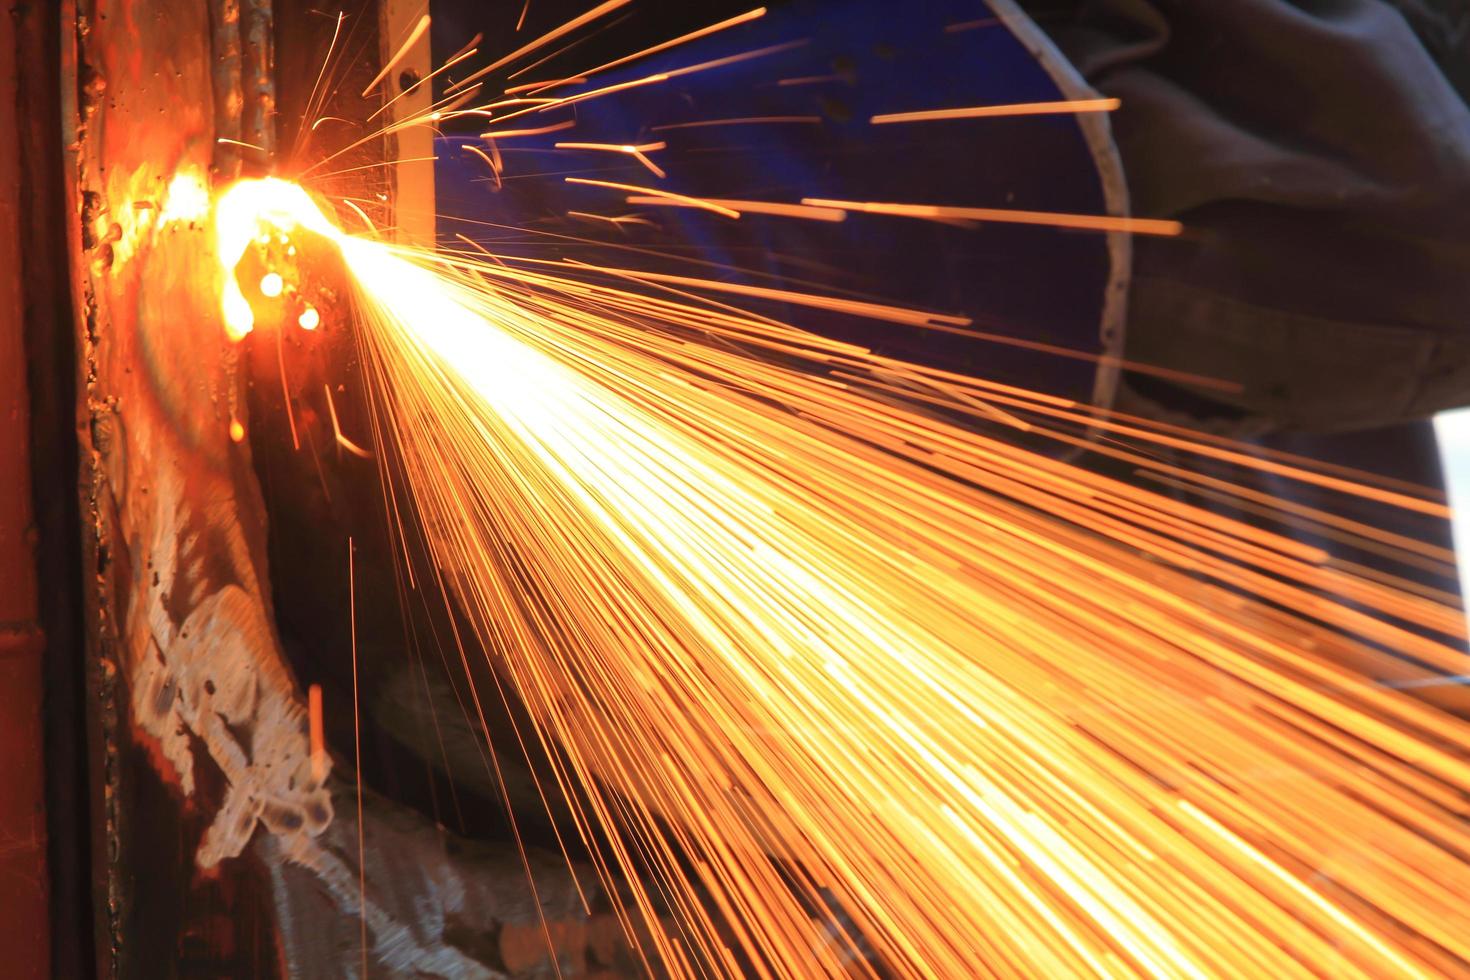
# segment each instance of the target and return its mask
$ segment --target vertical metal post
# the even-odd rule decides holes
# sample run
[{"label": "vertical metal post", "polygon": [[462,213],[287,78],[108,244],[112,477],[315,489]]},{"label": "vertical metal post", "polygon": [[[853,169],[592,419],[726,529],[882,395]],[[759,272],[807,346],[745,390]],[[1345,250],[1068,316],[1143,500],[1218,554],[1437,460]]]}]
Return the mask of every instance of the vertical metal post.
[{"label": "vertical metal post", "polygon": [[[29,408],[23,335],[24,313],[21,250],[21,179],[18,141],[8,138],[0,141],[0,949],[5,950],[5,975],[22,980],[47,976],[49,968],[42,716],[42,660],[45,639],[39,627],[29,457]],[[14,18],[0,16],[0,134],[16,133],[18,59]]]},{"label": "vertical metal post", "polygon": [[[395,133],[396,153],[389,147],[389,157],[396,160],[391,169],[393,186],[391,224],[395,229],[395,240],[402,244],[431,248],[435,240],[434,137],[429,126],[414,126]],[[379,86],[384,101],[397,98],[387,113],[395,123],[427,112],[432,104],[432,82],[415,85],[416,81],[426,79],[432,70],[430,32],[424,32]],[[381,56],[385,65],[412,34],[420,19],[429,13],[429,0],[383,0],[381,11]]]}]

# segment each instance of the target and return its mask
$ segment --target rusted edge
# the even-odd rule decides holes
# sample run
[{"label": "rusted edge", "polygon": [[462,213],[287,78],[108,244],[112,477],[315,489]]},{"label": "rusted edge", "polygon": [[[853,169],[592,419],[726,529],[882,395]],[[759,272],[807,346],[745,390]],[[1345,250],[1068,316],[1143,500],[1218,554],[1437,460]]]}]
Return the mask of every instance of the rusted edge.
[{"label": "rusted edge", "polygon": [[[97,977],[109,980],[117,976],[122,943],[121,896],[116,872],[118,771],[115,642],[108,627],[105,576],[109,536],[105,527],[97,455],[86,439],[79,439],[78,466],[82,556],[86,662],[83,673],[86,691],[89,755],[97,770],[88,787],[92,813],[93,893],[95,958]],[[87,240],[98,201],[96,193],[83,190],[82,143],[100,94],[89,83],[91,72],[85,56],[93,11],[93,0],[62,0],[58,11],[61,27],[61,125],[65,150],[68,249],[75,265],[96,243]],[[91,428],[96,391],[97,301],[88,276],[72,275],[73,305],[78,319],[76,374],[78,434]]]},{"label": "rusted edge", "polygon": [[55,5],[26,3],[11,10],[16,35],[19,163],[23,337],[30,416],[30,460],[39,625],[45,633],[40,710],[43,724],[51,971],[53,976],[84,979],[93,975],[91,806],[88,797],[86,704],[80,599],[79,498],[76,493],[75,381],[76,345],[67,248],[60,85],[63,33]]},{"label": "rusted edge", "polygon": [[[80,503],[87,737],[93,769],[89,782],[92,810],[93,927],[97,976],[114,980],[125,968],[127,882],[136,869],[121,867],[122,722],[119,656],[122,641],[112,616],[127,597],[113,594],[113,565],[120,545],[101,458],[118,420],[99,385],[99,304],[91,278],[84,271],[93,253],[102,181],[87,151],[94,116],[104,109],[107,85],[89,62],[92,24],[99,15],[98,0],[61,0],[56,11],[61,29],[60,103],[64,153],[67,245],[73,271],[70,285],[75,313],[77,476]],[[214,151],[215,181],[220,184],[244,172],[267,171],[274,130],[273,30],[270,0],[202,0],[210,14],[216,134],[263,148],[252,158],[248,148],[220,143]]]},{"label": "rusted edge", "polygon": [[29,405],[25,355],[22,202],[20,142],[11,135],[19,130],[18,71],[19,41],[15,19],[0,20],[0,132],[9,138],[0,148],[0,773],[5,781],[0,790],[0,945],[7,949],[5,975],[20,980],[43,980],[49,974],[44,755],[43,727],[41,713],[44,637],[38,623],[34,517],[31,503]]}]

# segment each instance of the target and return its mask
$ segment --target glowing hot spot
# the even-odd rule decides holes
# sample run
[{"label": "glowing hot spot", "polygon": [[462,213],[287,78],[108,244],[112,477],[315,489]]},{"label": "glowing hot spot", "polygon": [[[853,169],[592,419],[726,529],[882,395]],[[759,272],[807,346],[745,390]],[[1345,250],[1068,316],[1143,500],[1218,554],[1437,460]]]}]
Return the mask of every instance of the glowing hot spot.
[{"label": "glowing hot spot", "polygon": [[[248,248],[264,236],[267,242],[271,232],[289,234],[298,229],[314,232],[338,244],[345,238],[300,185],[274,178],[237,182],[220,195],[215,202],[214,221],[216,252],[221,264],[221,309],[227,334],[233,340],[240,340],[253,329],[254,315],[236,279],[235,270]],[[264,278],[261,283],[262,292],[271,296]]]},{"label": "glowing hot spot", "polygon": [[210,204],[208,191],[201,175],[191,171],[181,171],[172,178],[166,190],[159,218],[160,223],[181,222],[194,222],[208,215]]}]

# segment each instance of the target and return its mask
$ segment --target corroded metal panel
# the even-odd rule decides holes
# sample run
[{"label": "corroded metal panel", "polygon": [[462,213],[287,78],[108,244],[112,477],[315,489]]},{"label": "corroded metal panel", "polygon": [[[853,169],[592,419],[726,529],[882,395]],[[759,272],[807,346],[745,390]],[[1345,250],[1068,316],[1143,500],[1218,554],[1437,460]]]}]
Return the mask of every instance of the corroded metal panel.
[{"label": "corroded metal panel", "polygon": [[[21,155],[17,139],[0,144],[0,772],[5,776],[0,795],[0,947],[11,951],[6,973],[18,980],[40,980],[48,971],[46,827],[43,793],[41,701],[44,636],[38,624],[39,607],[34,554],[35,537],[31,501],[28,391],[24,338],[21,212]],[[17,133],[17,22],[8,17],[0,21],[0,134]]]},{"label": "corroded metal panel", "polygon": [[[268,168],[274,140],[270,10],[260,0],[81,0],[63,14],[74,29],[67,108],[71,253],[77,317],[78,377],[90,696],[97,745],[98,963],[102,977],[231,976],[534,977],[553,972],[548,940],[566,976],[625,962],[615,920],[592,889],[590,911],[564,861],[451,838],[422,816],[367,792],[362,810],[349,767],[313,767],[305,697],[282,651],[267,570],[267,508],[254,471],[246,375],[261,350],[228,341],[218,315],[221,278],[209,224],[210,194],[235,177]],[[526,886],[524,859],[536,870],[536,891]]]},{"label": "corroded metal panel", "polygon": [[310,776],[304,705],[274,640],[259,534],[265,518],[246,445],[230,439],[241,409],[235,355],[215,328],[218,285],[207,220],[208,186],[234,163],[216,156],[220,116],[250,118],[250,101],[221,96],[215,42],[238,11],[197,0],[89,0],[76,7],[73,255],[79,313],[83,504],[92,581],[89,601],[103,762],[101,970],[105,976],[158,976],[161,962],[182,976],[200,968],[270,974],[275,945],[264,891],[250,883],[260,870],[236,861],[260,824],[292,844],[322,832],[332,817],[329,793]]}]

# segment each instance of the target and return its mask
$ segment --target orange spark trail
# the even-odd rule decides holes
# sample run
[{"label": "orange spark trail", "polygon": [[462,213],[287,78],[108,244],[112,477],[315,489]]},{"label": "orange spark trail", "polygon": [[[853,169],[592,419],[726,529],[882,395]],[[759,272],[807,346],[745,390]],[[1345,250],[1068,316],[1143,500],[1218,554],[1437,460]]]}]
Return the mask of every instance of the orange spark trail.
[{"label": "orange spark trail", "polygon": [[667,81],[672,76],[660,73],[629,81],[606,86],[573,96],[557,98],[533,111],[541,112],[601,97],[630,89]]},{"label": "orange spark trail", "polygon": [[640,144],[616,144],[585,142],[556,142],[555,149],[574,149],[623,153],[631,156],[657,177],[661,179],[667,176],[666,172],[647,157],[646,153],[665,149],[667,144],[663,142]]},{"label": "orange spark trail", "polygon": [[[504,95],[514,95],[524,92],[532,92],[546,89],[561,84],[586,81],[581,76],[574,76],[568,78],[528,83],[524,83],[503,89]],[[547,104],[559,102],[557,98],[547,98],[542,102]]]},{"label": "orange spark trail", "polygon": [[630,223],[649,225],[649,221],[633,216],[611,216],[573,210],[565,212],[569,216],[609,223],[618,226]]},{"label": "orange spark trail", "polygon": [[869,121],[873,124],[882,124],[963,119],[1053,114],[1071,114],[1091,112],[1108,112],[1116,110],[1121,104],[1120,100],[1115,98],[1028,103],[942,109],[873,115]]},{"label": "orange spark trail", "polygon": [[765,7],[760,7],[701,29],[696,30],[606,63],[588,71],[580,73],[581,77],[586,78],[680,45],[760,18],[767,12]]},{"label": "orange spark trail", "polygon": [[387,110],[397,102],[454,65],[476,54],[478,49],[471,45],[446,61],[423,78],[399,93],[367,117],[364,121],[369,122]]},{"label": "orange spark trail", "polygon": [[[843,221],[847,212],[837,209],[772,202],[726,199],[702,198],[701,201],[740,212],[801,218],[835,223]],[[697,206],[685,201],[660,197],[645,197],[634,195],[627,197],[627,203],[632,204],[688,207]]]},{"label": "orange spark trail", "polygon": [[790,87],[843,81],[842,76],[834,74],[782,78],[776,82],[778,87]]},{"label": "orange spark trail", "polygon": [[822,120],[820,116],[768,116],[764,117],[747,117],[705,120],[651,127],[654,132],[681,129],[728,125],[763,124],[783,124],[787,123],[804,124],[820,124]]},{"label": "orange spark trail", "polygon": [[564,120],[564,121],[542,127],[525,129],[490,131],[481,134],[481,138],[486,140],[532,135],[537,135],[564,130],[576,125],[574,120]]},{"label": "orange spark trail", "polygon": [[[595,266],[585,266],[598,271],[615,271],[622,275],[651,282],[672,284],[725,292],[762,299],[776,300],[814,308],[832,310],[857,316],[914,326],[968,326],[971,321],[964,317],[929,313],[881,304],[769,287],[760,287],[739,283],[629,270],[605,270]],[[610,185],[629,189],[622,185]]]},{"label": "orange spark trail", "polygon": [[631,0],[605,0],[607,1],[500,58],[466,77],[448,86],[446,92],[454,92],[537,49],[631,2]]},{"label": "orange spark trail", "polygon": [[337,444],[351,453],[362,458],[371,458],[371,453],[361,447],[343,434],[340,427],[331,390],[330,385],[324,385],[324,392],[329,410],[329,416]]},{"label": "orange spark trail", "polygon": [[666,73],[670,78],[679,77],[767,56],[804,47],[808,42],[805,38],[781,43],[675,69],[671,69]]},{"label": "orange spark trail", "polygon": [[986,27],[997,26],[1003,23],[999,18],[992,17],[949,24],[945,26],[944,32],[949,34],[960,33],[970,30]]},{"label": "orange spark trail", "polygon": [[[497,188],[503,186],[501,175],[501,168],[495,159],[484,151],[470,144],[464,144],[460,148],[477,156],[483,160],[490,169],[496,181]],[[493,142],[489,145],[494,146]]]},{"label": "orange spark trail", "polygon": [[844,201],[811,198],[802,200],[804,204],[874,214],[937,220],[966,220],[1037,225],[1099,231],[1120,231],[1136,234],[1176,236],[1182,233],[1183,227],[1179,221],[1095,215],[1084,215],[1004,209]]},{"label": "orange spark trail", "polygon": [[1054,344],[967,328],[952,328],[956,334],[994,343],[1042,352],[1065,358],[1085,360],[1096,363],[1115,365],[1134,372],[1186,383],[1223,392],[1239,393],[1243,387],[1240,383],[1179,370],[1164,368],[1111,355],[1100,355]]},{"label": "orange spark trail", "polygon": [[643,195],[681,203],[691,207],[701,208],[736,220],[741,216],[739,211],[706,200],[657,189],[587,178],[568,177],[564,180],[569,183],[607,188],[631,192],[636,195]]},{"label": "orange spark trail", "polygon": [[322,699],[322,690],[319,684],[311,684],[308,691],[309,740],[312,777],[318,783],[325,782],[328,770],[324,733]]}]

